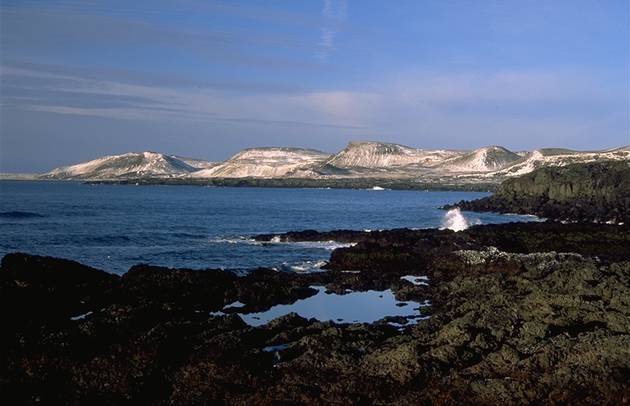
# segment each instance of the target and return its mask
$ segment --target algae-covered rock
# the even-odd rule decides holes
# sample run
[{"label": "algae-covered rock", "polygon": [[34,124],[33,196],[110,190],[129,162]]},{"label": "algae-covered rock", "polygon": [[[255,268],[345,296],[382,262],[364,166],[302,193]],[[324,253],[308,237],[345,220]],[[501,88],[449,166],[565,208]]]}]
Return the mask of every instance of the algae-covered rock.
[{"label": "algae-covered rock", "polygon": [[[38,322],[29,328],[7,319],[0,334],[0,394],[16,403],[85,404],[416,404],[622,404],[630,398],[630,229],[626,226],[587,223],[567,224],[547,222],[478,226],[459,232],[432,230],[397,230],[369,233],[343,233],[354,246],[334,251],[328,272],[301,274],[259,270],[242,277],[214,270],[198,271],[137,266],[121,278],[46,257],[10,256],[0,268],[2,299],[26,296],[36,305],[48,302],[48,286],[54,293],[59,285],[68,286],[70,303],[77,303],[90,313],[78,318],[52,305],[45,323]],[[336,292],[391,289],[398,299],[428,301],[432,306],[422,308],[427,319],[405,321],[391,317],[372,324],[309,320],[292,313],[258,327],[247,325],[240,316],[222,308],[235,300],[245,304],[239,311],[255,312],[308,297],[317,291],[310,286],[322,286]],[[428,284],[417,286],[400,278],[406,275],[423,275]],[[75,280],[64,274],[68,268],[86,272]],[[303,238],[319,239],[327,233],[307,232]],[[6,310],[22,314],[5,300]],[[393,260],[401,253],[405,261]],[[49,275],[45,281],[36,275]]]}]

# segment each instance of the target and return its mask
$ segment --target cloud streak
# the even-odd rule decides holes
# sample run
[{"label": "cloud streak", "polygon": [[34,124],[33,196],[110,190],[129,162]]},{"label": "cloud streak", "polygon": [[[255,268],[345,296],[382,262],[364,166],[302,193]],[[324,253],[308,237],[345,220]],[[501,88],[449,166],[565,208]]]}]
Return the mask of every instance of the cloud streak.
[{"label": "cloud streak", "polygon": [[319,48],[315,55],[318,60],[323,63],[328,63],[330,54],[334,48],[335,38],[341,26],[345,21],[347,16],[347,4],[345,0],[323,0],[323,7],[321,13],[323,21],[323,25],[320,28],[320,40],[318,44]]},{"label": "cloud streak", "polygon": [[[240,66],[260,71],[291,70],[321,71],[322,67],[310,58],[313,52],[319,52],[320,46],[311,41],[282,33],[266,32],[254,32],[250,30],[216,26],[195,25],[188,27],[168,25],[154,19],[140,20],[132,17],[96,11],[88,7],[56,8],[51,12],[42,4],[42,8],[25,9],[1,6],[0,45],[5,51],[14,48],[28,49],[40,54],[56,51],[62,53],[68,50],[68,44],[85,50],[88,56],[94,50],[109,54],[115,59],[118,53],[130,48],[141,51],[159,46],[164,55],[180,56],[184,52],[187,59],[194,60],[196,65],[209,67],[219,64],[225,66]],[[314,20],[310,25],[316,27]]]},{"label": "cloud streak", "polygon": [[3,66],[0,72],[2,79],[4,106],[10,105],[33,111],[128,120],[191,120],[207,122],[248,123],[275,125],[294,125],[346,129],[357,129],[362,127],[348,119],[349,115],[329,113],[326,106],[332,101],[339,99],[339,95],[333,93],[329,99],[326,92],[300,92],[262,93],[255,91],[249,94],[232,89],[164,87],[121,82],[113,80],[101,80],[51,72]]},{"label": "cloud streak", "polygon": [[[184,134],[199,141],[188,154],[194,153],[202,145],[210,152],[218,145],[234,142],[231,152],[246,146],[291,145],[333,150],[341,147],[349,139],[376,139],[426,148],[468,148],[496,144],[515,149],[549,146],[589,148],[593,135],[627,124],[627,106],[621,106],[600,82],[597,75],[570,71],[514,70],[491,73],[444,73],[428,71],[400,72],[367,89],[333,88],[322,90],[292,89],[265,91],[255,87],[194,87],[175,78],[166,81],[171,87],[141,80],[141,75],[112,71],[109,76],[95,77],[74,67],[49,67],[31,64],[1,66],[0,77],[2,100],[3,132],[19,143],[23,139],[10,122],[26,121],[30,123],[65,122],[63,126],[45,128],[43,134],[62,131],[87,122],[98,122],[121,138],[120,145],[134,144],[135,148],[172,149]],[[88,145],[98,140],[89,140],[94,129],[74,133]],[[155,141],[156,132],[170,141]],[[229,137],[245,137],[240,141],[229,141]],[[627,143],[620,134],[618,144]],[[160,145],[165,142],[173,143],[169,148]],[[4,137],[5,149],[10,150]]]},{"label": "cloud streak", "polygon": [[548,128],[577,127],[574,123],[605,121],[607,116],[616,114],[613,99],[597,81],[577,72],[531,71],[506,71],[495,73],[447,74],[421,71],[395,75],[377,86],[361,91],[341,88],[313,91],[302,89],[277,89],[267,92],[256,87],[202,87],[160,86],[119,80],[114,77],[106,80],[76,74],[64,74],[59,72],[73,72],[72,68],[52,70],[36,65],[26,67],[4,66],[0,72],[2,76],[3,108],[11,106],[31,111],[129,120],[222,123],[226,125],[255,124],[274,126],[298,125],[305,127],[351,130],[369,136],[436,133],[447,134],[455,128],[460,131],[461,123],[475,123],[475,131],[491,131],[498,134],[501,128],[513,134],[524,134],[529,130],[537,132],[546,131],[539,123],[547,123]]}]

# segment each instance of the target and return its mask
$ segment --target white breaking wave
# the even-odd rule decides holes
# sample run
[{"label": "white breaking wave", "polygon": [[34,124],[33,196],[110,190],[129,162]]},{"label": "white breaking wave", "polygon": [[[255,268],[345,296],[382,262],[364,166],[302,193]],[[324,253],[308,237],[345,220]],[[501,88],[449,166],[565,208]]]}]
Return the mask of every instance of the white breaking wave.
[{"label": "white breaking wave", "polygon": [[358,243],[344,243],[330,240],[332,241],[324,241],[302,242],[296,242],[292,244],[301,246],[307,248],[318,248],[327,250],[332,251],[339,248],[343,248],[354,247]]},{"label": "white breaking wave", "polygon": [[254,239],[244,237],[232,238],[217,237],[215,238],[211,238],[207,241],[214,244],[239,244],[256,245],[260,246],[263,245],[263,242],[254,240]]},{"label": "white breaking wave", "polygon": [[326,270],[321,268],[327,264],[327,262],[323,260],[313,260],[311,261],[305,261],[301,263],[297,264],[292,264],[285,262],[280,266],[280,270],[285,272],[308,273],[321,272]]},{"label": "white breaking wave", "polygon": [[355,246],[358,243],[345,243],[332,240],[326,241],[282,241],[281,236],[274,236],[268,241],[258,241],[251,238],[242,237],[234,238],[223,238],[221,237],[209,239],[210,243],[221,244],[241,244],[261,246],[268,245],[291,245],[306,248],[324,249],[327,250],[332,251],[338,248],[346,248]]},{"label": "white breaking wave", "polygon": [[449,229],[458,232],[467,229],[470,225],[469,223],[461,212],[459,208],[455,208],[448,211],[444,216],[441,229]]}]

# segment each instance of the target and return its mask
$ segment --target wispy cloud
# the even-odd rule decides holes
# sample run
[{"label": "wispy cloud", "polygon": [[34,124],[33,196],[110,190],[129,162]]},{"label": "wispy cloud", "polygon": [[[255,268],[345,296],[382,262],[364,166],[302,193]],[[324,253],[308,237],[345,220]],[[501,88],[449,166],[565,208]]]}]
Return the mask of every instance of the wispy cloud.
[{"label": "wispy cloud", "polygon": [[275,89],[270,93],[263,88],[249,87],[250,92],[243,92],[241,88],[219,87],[167,87],[100,79],[20,67],[2,66],[0,76],[2,80],[3,104],[33,111],[61,114],[135,120],[190,120],[206,122],[251,123],[274,125],[293,125],[349,129],[361,127],[346,110],[339,110],[333,114],[326,106],[335,105],[340,96],[334,92],[312,92]]},{"label": "wispy cloud", "polygon": [[334,49],[335,38],[341,26],[346,19],[347,13],[347,4],[345,0],[323,0],[323,7],[321,12],[323,23],[320,29],[321,34],[319,44],[319,49],[315,56],[320,61],[324,63],[328,62],[331,51]]},{"label": "wispy cloud", "polygon": [[[105,8],[61,4],[49,10],[46,4],[38,5],[31,8],[0,6],[1,25],[0,46],[6,50],[21,48],[42,54],[55,51],[62,52],[68,50],[68,44],[85,51],[85,56],[95,49],[116,54],[120,50],[132,47],[142,53],[146,49],[153,49],[157,43],[164,55],[185,55],[200,66],[238,66],[260,71],[295,70],[322,70],[321,66],[310,58],[313,52],[319,52],[320,46],[311,40],[299,38],[270,30],[225,27],[199,24],[189,26],[166,24],[156,18],[139,19],[132,15],[118,15]],[[314,28],[319,26],[319,21],[308,20],[303,24],[308,24]],[[200,12],[211,13],[215,8],[206,9],[199,5]],[[283,23],[288,25],[289,16],[285,16]]]},{"label": "wispy cloud", "polygon": [[2,71],[3,108],[12,106],[28,111],[47,112],[70,116],[84,116],[152,122],[199,122],[211,130],[213,123],[236,127],[250,124],[278,129],[298,126],[348,132],[355,135],[400,141],[417,136],[426,141],[410,142],[419,146],[445,146],[439,144],[457,145],[460,135],[480,134],[486,143],[502,144],[505,138],[514,139],[535,135],[540,138],[546,133],[551,141],[576,136],[586,137],[608,123],[620,114],[613,98],[595,75],[573,71],[514,70],[489,73],[442,73],[426,71],[398,73],[367,89],[359,90],[336,88],[322,90],[249,88],[245,85],[236,87],[182,86],[173,79],[174,87],[112,77],[105,79],[82,75],[74,69],[46,69],[42,66],[20,66],[3,66]]}]

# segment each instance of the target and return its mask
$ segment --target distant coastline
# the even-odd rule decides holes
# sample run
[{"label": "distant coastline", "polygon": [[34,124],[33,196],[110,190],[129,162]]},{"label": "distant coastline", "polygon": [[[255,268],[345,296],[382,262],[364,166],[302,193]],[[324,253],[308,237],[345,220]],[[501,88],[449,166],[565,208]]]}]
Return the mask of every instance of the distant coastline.
[{"label": "distant coastline", "polygon": [[458,191],[491,192],[495,191],[498,185],[494,183],[460,183],[417,182],[412,180],[388,179],[351,178],[343,179],[302,179],[298,178],[276,179],[254,178],[222,178],[202,179],[180,178],[146,178],[111,180],[54,179],[41,177],[37,175],[29,176],[9,176],[13,174],[0,174],[0,181],[28,181],[51,182],[74,182],[87,184],[108,185],[153,186],[157,185],[168,186],[230,187],[286,188],[333,189],[358,189],[375,190],[374,186],[386,190],[433,191]]},{"label": "distant coastline", "polygon": [[0,180],[31,180],[29,181],[36,180],[40,180],[40,174],[32,173],[0,173]]},{"label": "distant coastline", "polygon": [[109,184],[145,186],[152,185],[229,187],[291,188],[334,189],[362,189],[373,190],[374,186],[389,190],[441,191],[473,191],[490,192],[496,190],[497,184],[491,183],[458,183],[420,182],[413,180],[365,178],[320,179],[298,178],[276,178],[272,179],[264,178],[221,178],[201,179],[179,178],[140,178],[136,179],[112,180],[95,180],[83,181],[88,184]]},{"label": "distant coastline", "polygon": [[529,173],[539,168],[565,166],[577,163],[616,161],[630,161],[630,150],[628,146],[598,151],[576,151],[558,148],[545,148],[528,151],[512,152],[501,146],[488,146],[469,151],[448,150],[444,149],[430,150],[374,141],[354,141],[341,151],[334,154],[303,148],[275,147],[247,148],[224,161],[216,162],[146,151],[104,156],[88,161],[56,168],[43,174],[0,174],[0,180],[72,180],[95,183],[154,185],[180,185],[300,188],[331,188],[421,190],[493,191],[502,181]]}]

